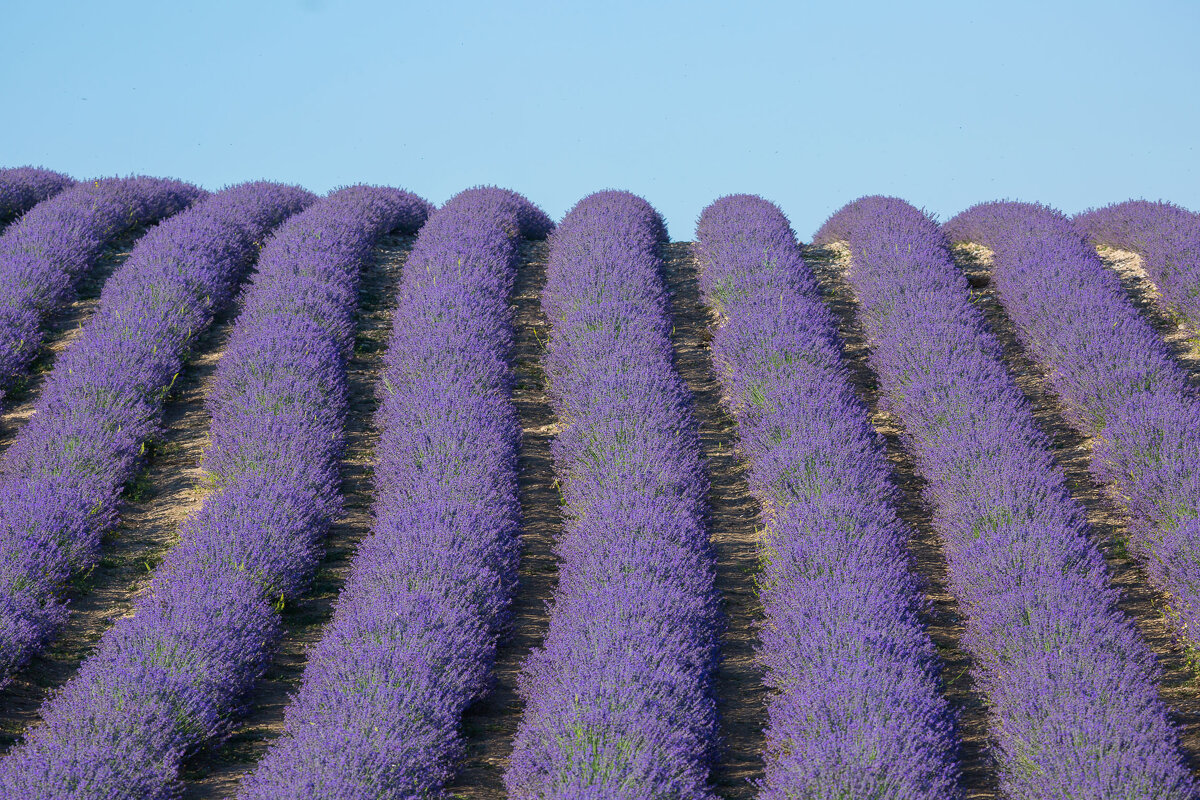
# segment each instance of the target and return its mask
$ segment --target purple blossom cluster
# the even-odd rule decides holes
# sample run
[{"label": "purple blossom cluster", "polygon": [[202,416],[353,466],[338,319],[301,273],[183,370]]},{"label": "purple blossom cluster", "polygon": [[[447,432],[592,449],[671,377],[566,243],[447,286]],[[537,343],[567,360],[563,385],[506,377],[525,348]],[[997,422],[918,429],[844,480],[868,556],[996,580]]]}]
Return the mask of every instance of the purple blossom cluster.
[{"label": "purple blossom cluster", "polygon": [[1074,223],[1094,244],[1137,252],[1142,258],[1144,267],[1168,306],[1194,326],[1200,324],[1200,215],[1167,202],[1127,201],[1076,215]]},{"label": "purple blossom cluster", "polygon": [[[853,255],[848,277],[856,293],[871,346],[871,358],[889,408],[904,424],[906,441],[924,479],[947,555],[950,585],[965,615],[964,645],[975,659],[977,683],[989,701],[1003,792],[1010,798],[1191,798],[1197,791],[1179,753],[1176,737],[1155,687],[1156,671],[1152,655],[1116,606],[1103,558],[1088,538],[1082,510],[1071,498],[1026,400],[1002,364],[999,344],[972,303],[966,278],[951,262],[945,238],[931,219],[901,200],[873,196],[854,202],[835,214],[816,235],[819,242],[847,241]],[[1039,262],[1038,293],[1045,290],[1045,262]],[[1056,315],[1063,315],[1061,296],[1053,303]],[[1096,315],[1109,326],[1113,317]]]},{"label": "purple blossom cluster", "polygon": [[207,193],[191,185],[172,180],[140,177],[125,179],[105,179],[80,183],[33,207],[0,236],[0,400],[25,371],[41,346],[43,335],[42,327],[50,313],[70,298],[79,279],[92,268],[106,247],[122,234],[176,213]]},{"label": "purple blossom cluster", "polygon": [[556,548],[561,564],[545,644],[530,655],[521,676],[521,692],[527,703],[505,779],[511,798],[712,798],[706,782],[717,741],[717,715],[711,681],[723,622],[714,585],[715,563],[706,528],[706,480],[689,393],[673,365],[670,318],[659,250],[667,235],[661,218],[646,201],[624,192],[601,192],[580,200],[553,235],[542,305],[552,328],[545,362],[551,402],[565,428],[555,439],[552,452],[564,502],[565,528]]},{"label": "purple blossom cluster", "polygon": [[0,766],[0,788],[27,798],[170,798],[181,758],[226,729],[242,698],[263,670],[280,633],[277,601],[299,596],[315,571],[322,539],[339,508],[338,467],[347,402],[346,361],[352,345],[359,273],[377,238],[390,231],[416,232],[431,209],[422,199],[398,190],[357,186],[341,190],[285,222],[263,251],[207,402],[212,414],[211,444],[204,466],[216,489],[183,526],[181,544],[170,552],[131,616],[116,622],[70,684],[43,707],[43,723]]},{"label": "purple blossom cluster", "polygon": [[1100,479],[1113,482],[1131,512],[1130,548],[1145,560],[1152,581],[1170,595],[1181,629],[1194,645],[1200,645],[1200,402],[1188,385],[1186,373],[1126,295],[1116,274],[1104,266],[1080,230],[1066,216],[1045,206],[1020,203],[990,203],[972,207],[945,224],[947,233],[953,240],[978,242],[993,250],[993,280],[1000,299],[1029,354],[1046,369],[1051,384],[1070,410],[1073,424],[1095,438],[1091,467]]},{"label": "purple blossom cluster", "polygon": [[520,513],[517,497],[517,454],[521,430],[510,398],[512,327],[508,298],[514,285],[521,237],[543,238],[552,227],[550,220],[521,196],[496,188],[479,188],[456,195],[425,224],[405,267],[381,389],[374,531],[360,547],[328,628],[310,652],[301,687],[286,711],[285,730],[243,785],[239,797],[249,800],[291,798],[423,798],[436,796],[453,773],[461,714],[491,686],[495,645],[507,620],[517,573]]},{"label": "purple blossom cluster", "polygon": [[776,206],[758,197],[739,195],[719,199],[702,212],[696,234],[701,287],[707,304],[722,315],[711,345],[727,401],[738,422],[751,487],[764,509],[763,570],[758,579],[765,615],[759,655],[774,693],[768,702],[766,772],[759,796],[773,800],[800,797],[881,797],[917,800],[958,797],[953,718],[940,691],[938,658],[919,617],[925,600],[909,568],[905,547],[911,532],[897,517],[893,504],[895,492],[881,441],[871,427],[868,410],[854,392],[841,356],[834,318],[821,300],[814,276],[803,261],[788,221]]},{"label": "purple blossom cluster", "polygon": [[46,169],[31,167],[16,167],[14,168],[0,168],[0,225],[5,224],[23,214],[35,205],[74,185],[75,181],[68,176]]},{"label": "purple blossom cluster", "polygon": [[227,303],[258,254],[260,240],[279,222],[307,206],[314,197],[304,190],[267,183],[250,183],[225,190],[155,227],[141,239],[129,258],[106,284],[96,311],[71,346],[60,355],[36,405],[35,412],[0,461],[0,681],[41,649],[68,613],[61,593],[68,578],[96,563],[102,535],[116,524],[123,485],[137,473],[146,442],[157,436],[164,399],[194,339]]}]

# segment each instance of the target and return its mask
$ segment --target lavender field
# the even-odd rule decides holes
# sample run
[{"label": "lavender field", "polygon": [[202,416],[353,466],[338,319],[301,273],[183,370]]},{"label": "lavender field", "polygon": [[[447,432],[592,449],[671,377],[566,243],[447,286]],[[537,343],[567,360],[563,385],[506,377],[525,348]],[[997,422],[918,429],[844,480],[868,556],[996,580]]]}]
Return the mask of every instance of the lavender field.
[{"label": "lavender field", "polygon": [[438,207],[401,187],[349,186],[320,197],[301,187],[257,180],[210,192],[180,180],[141,176],[77,180],[47,169],[0,168],[0,798],[476,799],[1177,800],[1200,797],[1200,215],[1167,202],[1127,201],[1071,216],[1039,203],[984,202],[943,221],[897,197],[867,196],[846,204],[815,231],[795,231],[783,208],[753,194],[714,198],[691,230],[669,231],[652,198],[611,190],[585,196],[556,221],[532,198],[498,187],[468,188]]}]

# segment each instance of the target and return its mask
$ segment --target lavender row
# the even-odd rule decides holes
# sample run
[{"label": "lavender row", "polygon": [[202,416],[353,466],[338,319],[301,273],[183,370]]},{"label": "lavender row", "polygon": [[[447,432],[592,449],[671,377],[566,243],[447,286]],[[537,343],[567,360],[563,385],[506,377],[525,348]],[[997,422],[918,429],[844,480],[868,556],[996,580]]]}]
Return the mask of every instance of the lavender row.
[{"label": "lavender row", "polygon": [[721,198],[702,212],[696,234],[701,287],[707,304],[722,315],[711,345],[728,405],[737,419],[751,487],[765,510],[759,589],[765,613],[759,655],[774,693],[768,701],[766,772],[758,796],[765,798],[823,797],[958,798],[953,717],[940,691],[940,665],[932,642],[919,619],[925,600],[909,568],[905,546],[911,534],[894,511],[895,490],[881,442],[871,427],[868,411],[853,390],[841,356],[835,324],[801,255],[791,228],[779,209],[761,198],[743,195]]},{"label": "lavender row", "polygon": [[207,193],[191,185],[171,180],[140,177],[125,179],[105,179],[78,184],[35,206],[0,236],[0,400],[24,372],[42,344],[44,323],[50,313],[70,298],[79,279],[93,267],[105,248],[122,234],[176,213]]},{"label": "lavender row", "polygon": [[226,304],[258,254],[259,242],[278,222],[309,205],[313,196],[303,190],[266,183],[245,184],[216,194],[149,231],[103,289],[98,308],[72,345],[61,354],[47,380],[32,417],[5,454],[0,467],[0,681],[41,649],[68,613],[61,594],[68,577],[95,564],[103,534],[116,524],[123,485],[137,473],[145,444],[157,435],[164,399],[193,340]]},{"label": "lavender row", "polygon": [[0,766],[0,787],[28,798],[167,798],[175,796],[175,780],[182,757],[227,729],[241,698],[262,672],[280,635],[279,600],[292,601],[304,591],[316,567],[324,535],[339,509],[338,470],[348,398],[346,362],[353,340],[359,273],[378,237],[392,230],[414,233],[429,212],[426,202],[399,190],[353,187],[339,191],[286,221],[262,253],[207,402],[212,415],[211,444],[205,458],[205,474],[216,489],[183,525],[181,543],[170,552],[131,616],[116,622],[72,681],[43,707],[43,723]]},{"label": "lavender row", "polygon": [[543,237],[552,226],[548,218],[519,195],[496,188],[472,189],[453,198],[425,224],[405,267],[381,391],[374,530],[358,550],[330,626],[310,652],[301,687],[287,710],[284,735],[276,740],[238,795],[243,798],[409,798],[435,796],[453,773],[460,744],[457,732],[464,709],[490,687],[496,643],[507,618],[518,558],[517,450],[521,431],[510,399],[512,327],[507,300],[514,283],[521,237]]},{"label": "lavender row", "polygon": [[1091,469],[1103,480],[1112,481],[1131,512],[1131,549],[1145,560],[1153,582],[1169,594],[1181,628],[1193,645],[1200,645],[1200,402],[1189,388],[1186,372],[1172,358],[1165,344],[1126,296],[1117,276],[1103,265],[1078,228],[1065,215],[1044,206],[1016,203],[994,203],[975,206],[946,223],[947,234],[955,240],[979,242],[994,251],[993,279],[1000,299],[1029,353],[1046,369],[1054,389],[1069,408],[1071,421],[1084,433],[1096,437]]},{"label": "lavender row", "polygon": [[6,224],[23,214],[35,205],[74,185],[75,181],[68,176],[46,169],[32,167],[0,168],[0,225]]},{"label": "lavender row", "polygon": [[890,409],[899,419],[935,510],[934,523],[945,543],[951,588],[965,615],[964,645],[975,659],[977,684],[989,700],[1003,792],[1012,798],[1192,798],[1196,790],[1179,754],[1176,736],[1153,684],[1157,676],[1152,655],[1119,611],[1102,556],[1089,540],[1082,510],[1069,496],[1063,475],[1053,462],[1047,440],[1036,428],[1030,407],[1002,363],[999,345],[971,300],[966,279],[951,262],[945,239],[933,221],[901,200],[875,197],[861,199],[835,214],[818,233],[819,242],[848,241],[853,259],[847,276],[856,293],[871,346],[871,358]]},{"label": "lavender row", "polygon": [[661,218],[644,200],[623,192],[602,192],[579,201],[554,234],[542,304],[552,329],[545,362],[551,402],[565,428],[555,439],[552,452],[564,501],[565,529],[558,544],[559,578],[546,639],[525,664],[520,685],[526,704],[505,781],[511,798],[710,798],[707,778],[717,739],[717,717],[711,681],[722,623],[714,581],[715,566],[705,526],[707,485],[687,390],[673,366],[667,298],[658,249],[667,237]]},{"label": "lavender row", "polygon": [[1176,205],[1164,202],[1129,201],[1082,213],[1074,218],[1075,225],[1097,245],[1133,251],[1141,255],[1144,267],[1165,301],[1166,305],[1194,326],[1200,325],[1200,216]]}]

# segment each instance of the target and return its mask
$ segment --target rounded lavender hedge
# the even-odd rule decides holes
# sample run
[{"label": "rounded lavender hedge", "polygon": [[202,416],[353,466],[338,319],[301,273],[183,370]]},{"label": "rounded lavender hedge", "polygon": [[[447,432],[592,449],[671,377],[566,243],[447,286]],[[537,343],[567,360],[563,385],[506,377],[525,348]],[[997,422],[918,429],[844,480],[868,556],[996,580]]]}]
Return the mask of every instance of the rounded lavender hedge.
[{"label": "rounded lavender hedge", "polygon": [[458,729],[464,709],[491,686],[495,647],[507,619],[517,575],[520,511],[517,495],[517,455],[521,429],[510,398],[512,325],[508,299],[515,281],[521,238],[544,238],[553,224],[519,194],[482,187],[456,195],[426,223],[405,266],[381,388],[374,529],[358,550],[329,628],[310,651],[301,686],[286,712],[285,731],[242,785],[239,797],[261,799],[328,797],[341,800],[434,797],[452,775],[460,746]]},{"label": "rounded lavender hedge", "polygon": [[1200,325],[1200,215],[1167,202],[1128,201],[1088,211],[1074,217],[1075,226],[1090,239],[1093,244],[1137,252],[1142,257],[1143,265],[1168,307],[1194,326]]},{"label": "rounded lavender hedge", "polygon": [[37,204],[74,185],[75,181],[66,175],[46,169],[33,167],[16,167],[12,168],[0,168],[0,226],[20,216]]},{"label": "rounded lavender hedge", "polygon": [[869,196],[837,211],[816,236],[819,242],[847,241],[852,252],[848,279],[855,291],[885,400],[904,426],[904,437],[925,480],[947,556],[951,588],[965,614],[964,644],[974,658],[977,684],[989,700],[1002,790],[1007,797],[1034,800],[1049,798],[1192,798],[1196,791],[1155,686],[1157,675],[1152,654],[1115,606],[1116,598],[1102,556],[1088,538],[1083,512],[1071,497],[1027,402],[1002,363],[999,345],[971,300],[966,278],[952,263],[944,236],[933,221],[902,200]]},{"label": "rounded lavender hedge", "polygon": [[717,715],[711,683],[722,620],[714,584],[715,560],[708,541],[705,476],[689,394],[673,365],[667,297],[659,249],[667,236],[661,218],[646,201],[624,192],[601,192],[579,201],[553,235],[542,304],[552,328],[545,363],[551,402],[565,428],[555,439],[552,452],[564,502],[565,527],[558,545],[559,579],[545,643],[531,654],[522,672],[521,692],[527,703],[505,779],[511,798],[711,798],[707,777],[717,741]]},{"label": "rounded lavender hedge", "polygon": [[993,280],[1002,305],[1015,324],[1024,347],[1045,370],[1054,389],[1070,409],[1070,419],[1083,433],[1096,437],[1091,466],[1100,479],[1112,482],[1130,511],[1130,548],[1144,560],[1153,582],[1168,593],[1179,627],[1194,647],[1200,645],[1200,401],[1189,386],[1187,374],[1126,295],[1116,274],[1105,267],[1081,231],[1064,215],[1046,206],[1020,203],[991,203],[975,206],[946,223],[945,230],[952,240],[978,242],[993,250]]},{"label": "rounded lavender hedge", "polygon": [[116,623],[70,683],[42,707],[43,722],[0,766],[0,787],[26,798],[168,798],[176,796],[180,760],[207,740],[223,733],[239,710],[240,700],[261,674],[280,635],[278,602],[300,596],[315,570],[324,536],[340,507],[338,465],[348,400],[346,361],[353,343],[359,273],[379,237],[393,230],[415,233],[431,209],[423,200],[399,190],[357,186],[338,191],[286,221],[263,251],[207,401],[212,415],[211,442],[204,469],[216,488],[183,527],[181,543],[170,552],[132,614]]},{"label": "rounded lavender hedge", "polygon": [[798,797],[877,797],[918,800],[959,797],[952,714],[940,692],[940,661],[919,617],[927,602],[909,568],[906,544],[912,533],[894,511],[895,490],[880,438],[874,433],[866,407],[856,395],[841,356],[835,320],[822,301],[813,275],[803,260],[788,221],[776,206],[756,196],[736,195],[719,199],[703,211],[695,234],[701,286],[706,303],[721,314],[711,346],[726,401],[737,420],[751,488],[765,509],[759,587],[765,614],[759,656],[774,692],[768,701],[766,772],[758,796],[781,800]]},{"label": "rounded lavender hedge", "polygon": [[65,618],[64,585],[71,576],[96,564],[102,535],[116,524],[123,487],[139,470],[145,443],[157,436],[164,399],[194,339],[227,303],[257,256],[260,240],[279,222],[307,206],[314,198],[302,189],[267,183],[250,183],[220,192],[149,231],[104,288],[96,311],[69,348],[59,356],[39,398],[34,414],[0,460],[0,683],[43,646]]},{"label": "rounded lavender hedge", "polygon": [[91,269],[103,252],[120,235],[176,213],[207,193],[197,187],[177,181],[143,177],[105,179],[80,183],[33,207],[0,236],[0,400],[26,370],[43,342],[42,327],[51,312],[70,299],[80,278]]}]

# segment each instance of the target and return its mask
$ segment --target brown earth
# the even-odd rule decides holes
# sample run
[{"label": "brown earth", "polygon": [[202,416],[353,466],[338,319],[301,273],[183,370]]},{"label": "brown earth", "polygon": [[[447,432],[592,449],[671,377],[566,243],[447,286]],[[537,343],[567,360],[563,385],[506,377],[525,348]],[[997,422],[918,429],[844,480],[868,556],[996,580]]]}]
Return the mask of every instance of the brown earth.
[{"label": "brown earth", "polygon": [[[10,685],[0,693],[0,746],[9,747],[38,717],[38,709],[47,695],[63,685],[94,649],[103,633],[115,620],[130,613],[137,591],[148,583],[150,573],[176,539],[177,526],[198,503],[199,460],[207,444],[209,416],[202,402],[232,326],[233,308],[228,310],[194,343],[193,356],[185,363],[165,403],[162,436],[147,446],[147,466],[127,488],[117,528],[103,537],[100,562],[87,574],[76,579],[71,587],[71,617],[50,647],[14,677]],[[79,314],[84,303],[96,301],[85,296],[74,307]],[[59,337],[52,346],[65,347],[64,337]]]},{"label": "brown earth", "polygon": [[713,680],[720,714],[723,751],[712,772],[711,783],[722,798],[751,798],[754,794],[753,781],[761,779],[767,692],[755,653],[758,625],[763,617],[754,579],[758,569],[758,543],[759,505],[750,492],[745,477],[746,465],[737,453],[738,441],[736,425],[721,403],[721,386],[714,371],[710,342],[715,316],[703,304],[697,280],[697,264],[690,243],[671,243],[664,247],[665,275],[671,294],[671,309],[674,322],[672,337],[676,367],[691,393],[703,453],[711,485],[708,499],[710,538],[717,561],[716,587],[724,601],[727,626],[721,641],[722,660]]},{"label": "brown earth", "polygon": [[1160,335],[1177,361],[1187,370],[1193,386],[1200,388],[1200,330],[1169,309],[1158,290],[1145,270],[1141,257],[1135,252],[1102,247],[1097,249],[1100,259],[1119,276],[1127,295],[1143,316]]},{"label": "brown earth", "polygon": [[[1092,537],[1106,559],[1113,583],[1119,592],[1118,609],[1130,618],[1154,654],[1161,672],[1159,691],[1180,734],[1183,752],[1193,773],[1200,775],[1200,682],[1193,669],[1194,657],[1175,634],[1166,614],[1167,598],[1153,587],[1142,565],[1127,552],[1129,514],[1111,490],[1095,481],[1089,470],[1093,441],[1070,425],[1065,407],[1053,390],[1045,374],[1023,350],[1016,327],[1004,311],[992,283],[990,271],[991,252],[977,244],[954,247],[953,256],[972,284],[972,297],[1002,345],[1005,364],[1030,403],[1039,427],[1053,441],[1055,461],[1065,473],[1071,494],[1085,509]],[[1144,312],[1152,306],[1153,296],[1143,274],[1139,277],[1127,255],[1118,266],[1127,289],[1136,284],[1134,300]],[[1150,321],[1158,328],[1167,321],[1161,317]],[[1184,335],[1176,332],[1176,341],[1184,341]]]},{"label": "brown earth", "polygon": [[862,326],[856,315],[857,304],[845,276],[850,251],[843,247],[809,247],[801,248],[807,264],[815,271],[825,300],[837,318],[845,358],[856,389],[871,411],[873,427],[885,438],[887,454],[899,492],[897,511],[914,532],[909,547],[912,570],[922,581],[932,609],[925,622],[943,665],[943,694],[958,717],[959,757],[962,774],[961,783],[967,798],[982,800],[999,797],[997,768],[992,756],[987,704],[972,678],[973,660],[962,646],[963,618],[954,597],[949,593],[948,568],[940,540],[932,524],[932,509],[922,495],[926,484],[917,472],[913,460],[902,443],[903,429],[898,419],[880,407],[879,383],[869,364],[869,349]]},{"label": "brown earth", "polygon": [[334,601],[349,574],[353,554],[372,526],[373,476],[374,453],[379,437],[373,418],[377,407],[376,382],[382,371],[400,277],[415,236],[394,235],[383,238],[361,276],[354,351],[348,365],[350,402],[341,472],[344,509],[329,531],[324,557],[309,595],[283,610],[284,638],[268,669],[246,699],[249,712],[235,727],[230,736],[195,755],[183,768],[184,799],[233,797],[243,775],[252,769],[271,741],[283,731],[284,708],[301,681],[308,646],[319,639],[323,628],[332,616]]},{"label": "brown earth", "polygon": [[523,430],[519,456],[519,495],[522,509],[521,552],[518,589],[513,602],[513,621],[509,637],[498,649],[495,669],[496,684],[492,692],[465,712],[462,729],[466,749],[458,774],[447,789],[454,798],[505,798],[503,778],[524,704],[517,691],[518,676],[528,654],[543,641],[549,622],[548,604],[557,584],[558,561],[553,549],[562,529],[560,502],[550,451],[551,440],[561,429],[548,402],[542,360],[550,329],[539,302],[546,277],[546,261],[550,246],[545,242],[525,242],[511,302],[515,329],[514,368],[516,379],[513,398]]}]

